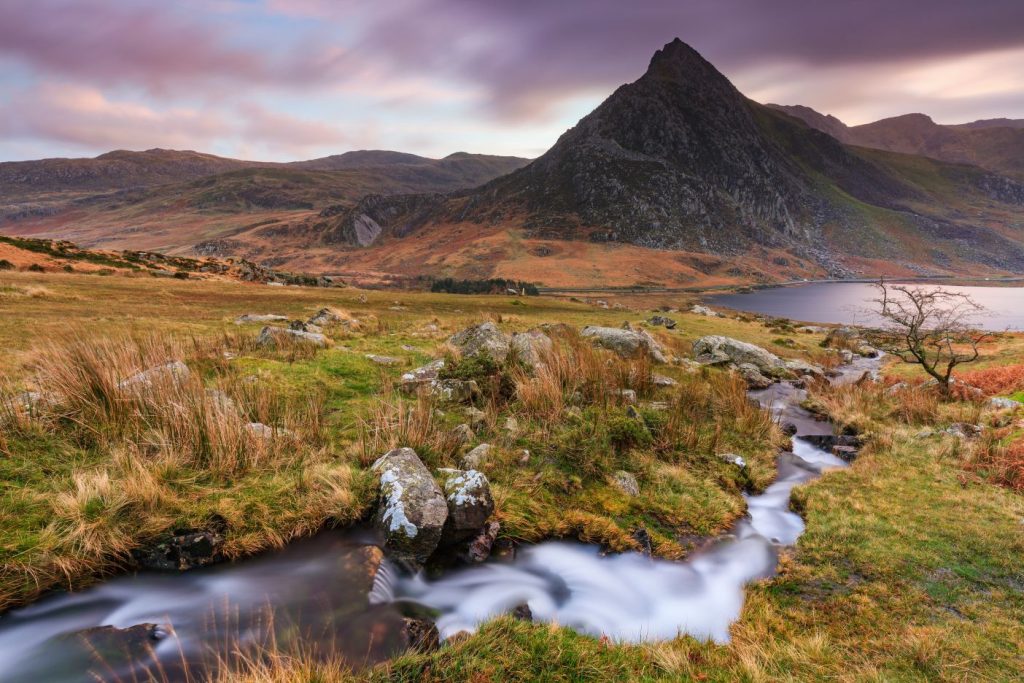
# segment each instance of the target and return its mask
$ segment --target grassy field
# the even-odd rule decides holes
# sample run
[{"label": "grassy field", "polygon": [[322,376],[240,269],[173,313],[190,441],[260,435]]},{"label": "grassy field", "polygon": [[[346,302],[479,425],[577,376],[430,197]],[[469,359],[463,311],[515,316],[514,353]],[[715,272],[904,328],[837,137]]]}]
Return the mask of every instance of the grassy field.
[{"label": "grassy field", "polygon": [[[563,300],[264,286],[236,283],[0,272],[0,376],[9,394],[27,389],[60,394],[60,410],[10,411],[0,428],[0,602],[17,605],[52,587],[79,587],[124,567],[128,553],[174,528],[221,524],[229,556],[242,556],[331,524],[346,524],[367,514],[375,491],[365,467],[389,445],[412,445],[430,467],[452,465],[465,447],[451,438],[462,411],[400,396],[392,387],[400,373],[449,352],[444,343],[453,332],[489,319],[510,332],[546,323],[638,325],[651,314],[639,308],[609,310]],[[1024,666],[1023,502],[1003,470],[1019,432],[1012,419],[967,402],[943,403],[916,390],[892,394],[879,387],[815,391],[813,405],[871,438],[855,465],[799,488],[793,501],[809,523],[796,548],[784,555],[779,577],[753,585],[729,644],[720,646],[682,638],[666,643],[624,647],[552,626],[501,619],[430,654],[411,654],[356,678],[388,680],[952,680],[1013,680]],[[727,373],[672,365],[654,368],[681,383],[670,390],[651,387],[644,363],[614,360],[567,333],[559,344],[561,370],[530,379],[511,368],[484,369],[456,361],[454,371],[481,379],[485,420],[472,441],[494,443],[497,455],[488,467],[503,535],[523,542],[553,536],[577,537],[620,550],[636,546],[629,532],[641,525],[651,532],[657,554],[679,558],[691,549],[679,539],[724,531],[744,510],[741,491],[770,483],[779,431],[745,401],[744,387]],[[826,360],[820,337],[758,322],[673,313],[678,329],[649,328],[671,353],[687,357],[691,341],[705,334],[725,334],[761,345],[783,356]],[[233,324],[244,313],[273,313],[304,320],[324,306],[343,311],[351,322],[325,329],[334,342],[325,350],[257,348],[253,341],[261,326]],[[281,654],[231,672],[229,680],[278,681],[335,680],[347,675],[337,663],[317,663]],[[189,366],[188,381],[159,383],[143,397],[118,394],[118,381],[173,358]],[[637,433],[617,392],[624,387],[669,404],[668,419],[644,411],[651,429]],[[985,351],[988,368],[1019,364],[1020,337],[1005,336]],[[972,445],[944,434],[920,435],[962,420],[987,424],[986,435]],[[621,468],[636,474],[646,495],[631,498],[614,486],[610,475]],[[231,412],[276,428],[272,438],[256,440]],[[741,452],[750,465],[746,475],[716,457],[718,452]],[[399,357],[397,366],[378,366],[367,353]],[[995,393],[1014,393],[1009,379]],[[580,406],[564,400],[579,391]]]}]

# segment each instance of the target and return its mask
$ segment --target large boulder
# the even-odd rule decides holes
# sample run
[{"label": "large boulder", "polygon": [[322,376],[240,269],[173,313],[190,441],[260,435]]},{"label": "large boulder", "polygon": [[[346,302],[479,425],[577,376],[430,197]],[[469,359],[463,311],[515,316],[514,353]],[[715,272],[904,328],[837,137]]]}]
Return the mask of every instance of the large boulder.
[{"label": "large boulder", "polygon": [[448,342],[459,349],[463,357],[486,356],[497,362],[502,362],[508,357],[511,341],[509,336],[499,330],[493,322],[488,321],[466,329],[453,335]]},{"label": "large boulder", "polygon": [[437,470],[442,479],[448,515],[444,530],[444,540],[448,543],[454,543],[471,539],[476,537],[494,511],[494,504],[487,478],[483,473],[477,470],[444,469]]},{"label": "large boulder", "polygon": [[693,345],[693,352],[696,360],[703,364],[721,364],[732,363],[737,365],[748,364],[755,366],[760,373],[772,377],[788,374],[785,364],[779,357],[758,346],[727,337],[715,335],[701,337]]},{"label": "large boulder", "polygon": [[667,363],[663,349],[647,331],[595,326],[585,326],[581,332],[582,337],[592,339],[594,343],[612,351],[624,358],[638,358],[646,356],[656,363]]},{"label": "large boulder", "polygon": [[318,347],[326,347],[328,342],[327,337],[321,333],[267,326],[262,329],[256,341],[258,346],[266,348],[276,348],[284,344],[299,342],[308,344]]},{"label": "large boulder", "polygon": [[415,452],[409,448],[400,448],[388,452],[379,458],[370,468],[379,476],[379,504],[374,520],[375,526],[385,540],[384,549],[398,561],[419,567],[433,553],[441,539],[448,515],[449,506],[442,491]]},{"label": "large boulder", "polygon": [[541,330],[531,330],[526,332],[514,334],[511,339],[510,346],[515,358],[534,371],[543,366],[544,358],[551,353],[553,346],[551,338]]},{"label": "large boulder", "polygon": [[759,390],[767,388],[774,383],[772,379],[764,376],[761,372],[758,367],[750,363],[742,363],[736,366],[736,371],[746,383],[749,389]]}]

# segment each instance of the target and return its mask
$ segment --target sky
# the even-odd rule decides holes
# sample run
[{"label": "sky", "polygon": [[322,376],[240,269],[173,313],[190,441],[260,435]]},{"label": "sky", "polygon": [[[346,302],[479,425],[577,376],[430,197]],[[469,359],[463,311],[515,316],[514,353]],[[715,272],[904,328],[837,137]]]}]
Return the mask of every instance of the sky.
[{"label": "sky", "polygon": [[924,112],[943,124],[999,117],[1024,118],[1024,0],[313,0],[0,0],[0,160],[95,155],[113,149],[188,148],[238,158],[284,161],[318,157],[354,149],[393,149],[437,157],[460,151],[536,157],[620,84],[639,78],[655,50],[677,37],[695,47],[755,101],[807,105],[853,125],[909,112]]}]

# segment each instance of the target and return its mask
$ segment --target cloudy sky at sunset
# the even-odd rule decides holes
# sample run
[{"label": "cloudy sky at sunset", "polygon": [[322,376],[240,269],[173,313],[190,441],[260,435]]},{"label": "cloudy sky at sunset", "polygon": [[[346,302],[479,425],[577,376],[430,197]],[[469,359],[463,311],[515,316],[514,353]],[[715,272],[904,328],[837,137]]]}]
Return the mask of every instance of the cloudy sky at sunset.
[{"label": "cloudy sky at sunset", "polygon": [[919,110],[946,124],[1003,116],[1024,119],[1024,3],[1020,0],[955,0],[824,2],[813,0],[380,0],[0,0],[0,160],[93,155],[112,149],[185,148],[244,158],[291,160],[367,148],[387,148],[439,157],[457,151],[536,156],[618,85],[641,76],[653,51],[676,36],[694,46],[753,100],[812,106],[852,124]]}]

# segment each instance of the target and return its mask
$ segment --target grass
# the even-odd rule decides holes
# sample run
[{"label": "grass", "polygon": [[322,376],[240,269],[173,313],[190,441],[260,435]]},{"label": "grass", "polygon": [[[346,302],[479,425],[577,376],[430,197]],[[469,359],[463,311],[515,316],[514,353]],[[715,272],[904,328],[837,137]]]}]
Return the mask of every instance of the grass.
[{"label": "grass", "polygon": [[[236,558],[314,531],[326,523],[346,524],[367,514],[375,492],[365,466],[391,445],[413,445],[430,467],[457,465],[464,450],[484,441],[494,446],[484,469],[491,481],[503,536],[528,541],[555,536],[576,537],[620,550],[633,547],[632,531],[641,525],[652,534],[656,554],[677,558],[690,550],[682,537],[723,532],[744,509],[741,493],[771,482],[778,431],[745,397],[743,386],[725,372],[621,360],[582,342],[571,329],[552,329],[555,343],[540,371],[449,357],[449,374],[479,382],[483,415],[469,444],[454,439],[453,429],[470,418],[462,408],[395,391],[399,374],[447,352],[448,335],[487,318],[511,332],[545,323],[639,325],[651,314],[639,309],[608,310],[552,299],[262,287],[232,283],[5,273],[0,288],[45,288],[44,296],[0,296],[0,342],[11,351],[0,366],[8,397],[26,389],[41,390],[48,400],[29,411],[8,401],[0,415],[0,593],[5,605],[20,604],[55,586],[78,587],[125,566],[128,553],[175,528],[199,528],[215,519],[224,526],[225,552]],[[973,402],[940,400],[922,388],[812,387],[811,406],[870,440],[854,465],[796,489],[794,503],[808,523],[797,547],[784,553],[778,577],[753,585],[728,645],[682,639],[633,647],[579,635],[567,629],[500,618],[430,654],[411,653],[368,671],[350,672],[344,663],[282,648],[230,660],[220,680],[261,681],[370,680],[498,681],[663,680],[1011,680],[1024,664],[1024,593],[1019,564],[1024,507],[1019,492],[1019,435],[1012,421]],[[827,360],[816,336],[782,325],[674,313],[681,331],[651,330],[672,353],[685,357],[694,338],[715,332],[757,343],[784,356]],[[252,343],[260,325],[233,325],[241,313],[277,313],[304,320],[324,306],[338,308],[351,322],[327,327],[333,345],[316,353],[305,347],[265,350]],[[118,387],[122,379],[170,360],[182,360],[191,371],[184,380],[166,376],[137,391]],[[973,443],[942,434],[919,436],[958,421],[989,424],[989,435]],[[1020,339],[1009,334],[986,354],[1010,366]],[[642,495],[631,498],[615,486],[612,475],[620,469],[636,475]],[[273,439],[256,441],[242,426],[253,420],[279,428]],[[742,454],[749,466],[743,473],[716,456],[723,451]],[[675,388],[653,387],[651,370],[676,379]],[[365,354],[397,356],[399,366],[378,367]],[[639,402],[631,407],[621,390],[635,390]]]}]

